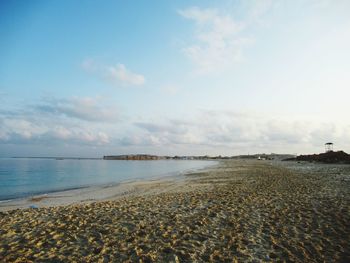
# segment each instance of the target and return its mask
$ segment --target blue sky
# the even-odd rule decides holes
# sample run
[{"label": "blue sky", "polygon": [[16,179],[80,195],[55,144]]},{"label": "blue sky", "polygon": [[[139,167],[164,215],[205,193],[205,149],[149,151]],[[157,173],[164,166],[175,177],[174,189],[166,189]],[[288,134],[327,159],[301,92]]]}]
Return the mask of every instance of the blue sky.
[{"label": "blue sky", "polygon": [[302,153],[322,151],[324,142],[333,141],[336,149],[350,150],[349,92],[350,82],[350,2],[345,0],[317,0],[277,1],[272,0],[240,1],[230,1],[58,1],[1,1],[0,9],[0,156],[46,155],[63,156],[96,156],[128,153],[233,155],[259,152]]}]

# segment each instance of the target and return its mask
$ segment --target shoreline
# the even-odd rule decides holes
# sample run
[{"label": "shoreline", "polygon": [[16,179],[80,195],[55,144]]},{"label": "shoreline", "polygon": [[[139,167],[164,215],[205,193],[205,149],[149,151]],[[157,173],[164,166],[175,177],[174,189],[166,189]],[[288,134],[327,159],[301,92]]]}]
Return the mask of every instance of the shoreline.
[{"label": "shoreline", "polygon": [[343,262],[350,261],[350,166],[316,165],[250,160],[231,160],[221,162],[213,168],[186,174],[183,179],[175,182],[155,181],[134,186],[135,191],[128,192],[116,198],[35,209],[19,209],[0,213],[0,259],[5,262],[71,262],[75,261],[94,262]]},{"label": "shoreline", "polygon": [[121,198],[130,195],[147,194],[150,190],[156,186],[161,187],[168,190],[176,184],[183,184],[186,179],[186,174],[198,172],[203,172],[220,164],[220,161],[215,160],[213,164],[208,164],[199,168],[192,168],[180,171],[147,178],[140,178],[128,180],[124,180],[120,182],[112,183],[107,183],[99,185],[84,186],[61,190],[32,194],[23,197],[13,198],[6,200],[0,200],[0,212],[10,211],[17,209],[37,208],[46,207],[65,206],[75,204],[82,204]]}]

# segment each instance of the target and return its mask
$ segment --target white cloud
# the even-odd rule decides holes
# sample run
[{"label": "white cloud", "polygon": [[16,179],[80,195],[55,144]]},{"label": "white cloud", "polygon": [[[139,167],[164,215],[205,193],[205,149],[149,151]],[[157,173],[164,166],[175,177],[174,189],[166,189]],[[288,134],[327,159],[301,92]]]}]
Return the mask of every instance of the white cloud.
[{"label": "white cloud", "polygon": [[81,64],[81,66],[85,71],[90,72],[91,72],[91,73],[96,71],[97,70],[97,66],[94,60],[92,59],[85,59]]},{"label": "white cloud", "polygon": [[98,63],[92,59],[86,59],[81,63],[81,67],[87,72],[91,74],[94,74],[101,78],[109,83],[111,83],[115,86],[141,86],[145,84],[145,77],[141,74],[132,72],[131,70],[127,69],[125,65],[120,63],[114,66],[108,65],[103,65]]},{"label": "white cloud", "polygon": [[92,128],[74,127],[67,127],[59,125],[51,127],[44,133],[40,134],[36,138],[39,142],[48,144],[57,143],[68,143],[82,145],[90,145],[94,146],[99,145],[107,145],[110,141],[110,137],[104,132],[96,130]]},{"label": "white cloud", "polygon": [[84,131],[79,131],[77,139],[78,138],[79,138],[83,141],[98,145],[105,144],[109,143],[109,137],[106,133],[102,132],[98,132],[96,133]]},{"label": "white cloud", "polygon": [[90,145],[94,146],[99,145],[107,145],[110,141],[110,137],[105,132],[99,131],[99,127],[90,127],[83,125],[72,125],[67,121],[65,125],[63,124],[56,125],[54,119],[52,120],[47,119],[44,121],[36,119],[28,120],[23,118],[9,119],[4,117],[0,131],[0,142],[10,144],[28,144],[45,145],[66,144],[66,143],[74,145]]},{"label": "white cloud", "polygon": [[36,135],[41,134],[46,132],[47,128],[43,125],[34,123],[29,120],[22,118],[4,118],[2,124],[3,122],[2,132],[8,135],[6,137],[7,139],[14,135],[21,138],[26,139],[31,139],[36,136]]},{"label": "white cloud", "polygon": [[110,128],[113,125],[120,122],[115,108],[103,104],[104,100],[97,98],[89,98],[84,98],[54,99],[56,98],[45,99],[38,105],[24,106],[19,109],[14,109],[10,111],[0,111],[0,143],[13,144],[53,145],[60,144],[81,145],[88,145],[92,146],[101,145],[107,145],[110,141],[110,136],[105,130]]},{"label": "white cloud", "polygon": [[255,20],[260,20],[261,16],[268,12],[271,8],[274,5],[272,4],[276,1],[270,0],[254,0],[252,6],[250,13],[250,15],[249,19],[254,21]]},{"label": "white cloud", "polygon": [[206,73],[226,69],[241,60],[243,48],[252,43],[253,39],[242,35],[246,25],[242,22],[235,21],[232,16],[222,14],[216,9],[203,9],[196,7],[192,7],[190,8],[178,11],[179,14],[185,18],[194,21],[196,29],[195,38],[196,41],[183,49],[183,51],[188,58],[196,65],[196,71],[199,73]]},{"label": "white cloud", "polygon": [[133,85],[137,86],[142,85],[145,83],[145,78],[143,75],[134,73],[129,70],[123,64],[119,64],[114,67],[112,66],[108,67],[107,76],[111,80],[116,83],[121,83],[127,85]]},{"label": "white cloud", "polygon": [[55,116],[63,115],[70,118],[74,118],[87,121],[102,122],[109,122],[117,120],[119,116],[116,108],[109,106],[105,105],[101,105],[100,101],[96,98],[89,98],[91,97],[80,98],[74,97],[69,99],[56,99],[52,98],[37,106],[36,105],[36,109],[44,113],[57,115]]},{"label": "white cloud", "polygon": [[57,126],[59,127],[55,127],[55,128],[52,132],[53,137],[60,139],[61,139],[65,140],[70,138],[72,135],[72,131],[66,128],[67,127]]},{"label": "white cloud", "polygon": [[168,85],[164,85],[161,89],[162,92],[169,95],[174,95],[178,94],[181,89],[179,85],[173,84],[166,84]]}]

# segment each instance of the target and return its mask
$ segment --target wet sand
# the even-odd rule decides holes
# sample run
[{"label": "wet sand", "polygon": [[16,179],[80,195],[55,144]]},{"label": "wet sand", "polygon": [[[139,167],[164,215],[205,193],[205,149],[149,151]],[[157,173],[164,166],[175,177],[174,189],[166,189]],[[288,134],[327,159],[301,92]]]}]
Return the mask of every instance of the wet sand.
[{"label": "wet sand", "polygon": [[[350,262],[350,166],[329,166],[261,161],[243,161],[230,160],[221,162],[219,166],[200,172],[188,174],[181,180],[156,181],[139,185],[137,190],[107,197],[105,201],[81,200],[70,205],[39,208],[40,209],[18,209],[0,213],[0,262],[7,262],[204,262]],[[40,202],[45,200],[32,200]]]},{"label": "wet sand", "polygon": [[64,206],[76,204],[86,204],[99,201],[114,200],[125,197],[148,195],[156,193],[167,192],[174,190],[180,191],[181,189],[187,182],[186,178],[178,175],[176,176],[168,176],[163,178],[148,180],[138,180],[102,186],[95,186],[64,191],[54,192],[46,194],[36,195],[25,198],[16,199],[0,202],[0,212],[10,211],[16,209],[23,209],[32,207],[41,208],[56,206]]}]

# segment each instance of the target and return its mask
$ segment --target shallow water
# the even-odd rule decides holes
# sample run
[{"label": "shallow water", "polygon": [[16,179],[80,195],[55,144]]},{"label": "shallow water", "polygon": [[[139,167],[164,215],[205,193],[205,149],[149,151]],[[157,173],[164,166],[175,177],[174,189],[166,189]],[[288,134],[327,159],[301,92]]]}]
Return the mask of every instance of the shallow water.
[{"label": "shallow water", "polygon": [[214,164],[215,162],[209,161],[187,160],[168,160],[146,161],[131,161],[91,159],[65,159],[61,160],[53,159],[25,158],[2,158],[0,161],[0,200],[6,200],[16,198],[29,196],[33,194],[37,194],[98,185],[117,183],[130,180],[153,178],[167,176],[201,168]]}]

